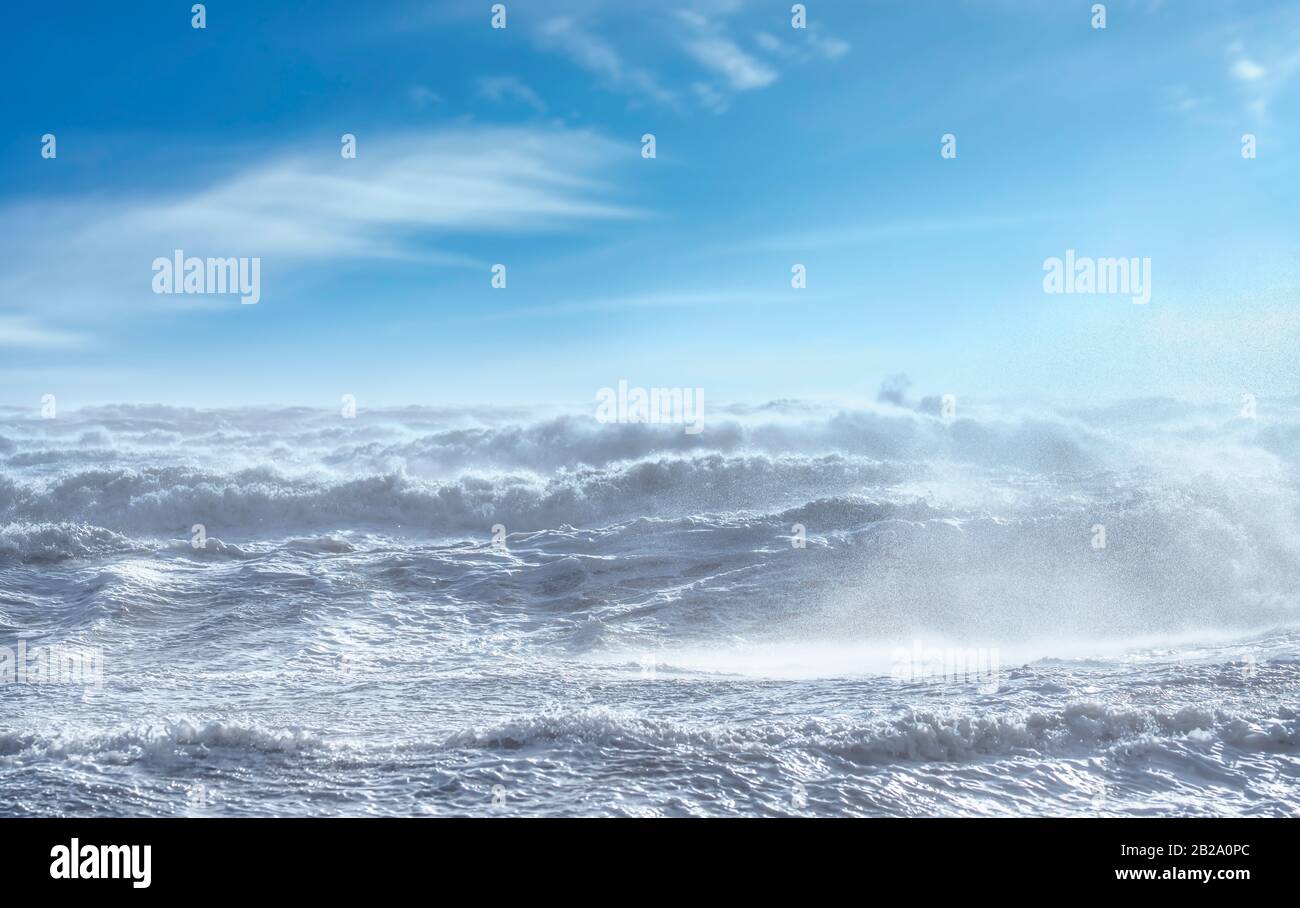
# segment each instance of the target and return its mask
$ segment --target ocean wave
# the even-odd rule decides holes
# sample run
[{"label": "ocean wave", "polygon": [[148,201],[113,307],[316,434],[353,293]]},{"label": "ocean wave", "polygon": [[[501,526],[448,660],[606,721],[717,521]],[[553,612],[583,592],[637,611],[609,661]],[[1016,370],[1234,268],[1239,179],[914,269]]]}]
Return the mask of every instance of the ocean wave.
[{"label": "ocean wave", "polygon": [[[1007,411],[989,407],[972,409],[951,420],[909,407],[879,406],[849,408],[782,400],[760,407],[718,407],[701,434],[686,434],[679,425],[597,423],[592,413],[544,415],[502,409],[450,410],[414,408],[365,412],[347,421],[328,411],[293,408],[200,411],[181,408],[110,407],[81,410],[55,420],[0,420],[0,454],[14,467],[114,460],[144,451],[179,461],[254,465],[269,452],[288,466],[317,465],[348,473],[384,473],[400,468],[414,474],[442,477],[461,472],[528,470],[542,473],[581,467],[605,467],[622,462],[706,453],[815,456],[836,453],[882,461],[921,463],[941,461],[1037,472],[1094,470],[1125,465],[1135,459],[1134,437],[1173,437],[1167,427],[1133,423],[1143,414],[1173,419],[1164,409],[1138,408],[1125,425],[1114,412]],[[1274,423],[1251,434],[1233,425],[1215,433],[1237,446],[1278,447],[1297,435],[1291,423]]]},{"label": "ocean wave", "polygon": [[[789,812],[790,781],[802,778],[817,812],[961,813],[1087,807],[1097,784],[1117,810],[1133,813],[1217,807],[1240,814],[1294,811],[1300,732],[1294,700],[1300,580],[1299,402],[1260,401],[1259,419],[1236,418],[1235,407],[1155,401],[1073,411],[962,402],[955,420],[898,396],[895,402],[842,408],[795,400],[711,409],[700,437],[673,426],[599,425],[589,413],[515,408],[364,410],[355,419],[308,408],[98,407],[46,420],[0,408],[0,622],[10,643],[90,645],[104,652],[103,685],[14,683],[0,700],[0,790],[27,814],[190,811],[184,784],[201,779],[225,813],[486,810],[498,783],[516,807],[543,812]],[[952,683],[891,677],[900,650],[926,655],[953,646]],[[971,650],[997,677],[969,682]],[[658,680],[640,679],[650,659]]]},{"label": "ocean wave", "polygon": [[139,544],[123,535],[103,527],[80,523],[8,523],[0,527],[0,559],[11,558],[24,563],[54,562],[68,559],[98,557],[140,550]]},{"label": "ocean wave", "polygon": [[108,763],[127,764],[139,762],[155,762],[194,756],[214,751],[272,754],[291,754],[321,749],[326,745],[316,733],[297,728],[273,729],[258,725],[216,720],[176,719],[163,721],[153,726],[122,729],[106,733],[73,735],[8,732],[0,733],[0,758],[30,759],[35,758],[55,760],[89,758]]},{"label": "ocean wave", "polygon": [[[850,634],[872,626],[905,633],[909,619],[956,632],[1099,628],[1114,634],[1294,621],[1300,584],[1300,496],[1294,474],[1278,456],[1295,410],[1274,409],[1269,425],[1168,402],[1056,413],[970,408],[954,421],[898,405],[855,410],[777,401],[762,407],[725,407],[702,436],[689,436],[672,426],[604,425],[568,413],[520,424],[518,412],[414,409],[373,413],[351,420],[305,408],[203,411],[150,407],[98,408],[51,420],[8,420],[2,425],[23,465],[0,476],[0,555],[26,561],[96,557],[159,544],[176,557],[212,561],[256,557],[272,539],[289,553],[323,557],[352,554],[368,533],[441,544],[451,540],[486,546],[500,524],[514,549],[560,551],[572,540],[537,535],[573,527],[585,533],[578,553],[674,577],[673,599],[691,598],[691,578],[749,569],[759,551],[771,566],[733,598],[783,599],[802,609],[840,610],[832,625]],[[603,596],[599,572],[517,567],[518,583],[546,595]],[[186,548],[197,523],[209,539],[205,549]],[[88,465],[83,455],[105,449],[121,457]],[[68,451],[69,460],[55,465],[35,452]],[[728,596],[714,586],[708,597],[725,609]],[[801,533],[808,549],[791,556]],[[680,572],[664,558],[688,561]]]},{"label": "ocean wave", "polygon": [[462,730],[441,741],[439,747],[515,750],[535,745],[564,744],[618,749],[693,750],[719,754],[750,750],[793,749],[859,764],[902,761],[957,762],[988,758],[1078,754],[1139,745],[1156,747],[1182,744],[1199,749],[1226,745],[1241,751],[1294,752],[1300,749],[1300,721],[1294,711],[1283,707],[1275,718],[1244,717],[1209,708],[1187,707],[1171,711],[1078,701],[1055,710],[1026,710],[1001,714],[908,710],[893,719],[876,719],[861,723],[843,719],[807,719],[736,726],[699,727],[603,708],[553,710],[503,721],[499,724]]},{"label": "ocean wave", "polygon": [[[268,538],[288,553],[327,556],[357,551],[355,533],[488,543],[497,524],[504,527],[513,548],[550,550],[569,541],[536,535],[565,527],[586,528],[583,554],[625,558],[654,555],[712,561],[718,573],[752,564],[755,550],[769,552],[782,577],[767,584],[771,593],[840,613],[834,625],[854,634],[868,625],[906,633],[909,621],[962,633],[1023,628],[1140,633],[1172,628],[1261,626],[1295,620],[1300,583],[1300,509],[1287,490],[1237,478],[1180,482],[1101,475],[998,485],[924,469],[902,480],[898,466],[844,455],[723,455],[714,453],[537,474],[470,475],[444,481],[397,473],[348,479],[288,475],[268,467],[230,472],[184,466],[97,469],[44,478],[0,478],[0,556],[29,561],[105,556],[159,543],[181,557],[203,560],[252,558]],[[188,548],[193,525],[202,524],[209,543],[202,551]],[[797,533],[807,538],[807,551],[791,556]],[[540,592],[554,596],[557,582],[548,577]],[[576,593],[587,578],[565,579]],[[523,572],[524,584],[541,575]]]},{"label": "ocean wave", "polygon": [[347,528],[365,525],[454,532],[470,529],[481,533],[497,522],[523,529],[713,508],[760,507],[771,500],[797,500],[814,489],[853,488],[879,484],[889,474],[879,463],[834,455],[819,458],[750,456],[726,457],[716,454],[680,459],[661,458],[608,468],[562,471],[550,478],[531,474],[466,475],[446,482],[397,473],[346,479],[293,476],[265,467],[229,473],[181,466],[83,470],[49,478],[19,480],[0,476],[0,516],[12,521],[82,521],[131,531],[188,532],[195,522],[213,529]]}]

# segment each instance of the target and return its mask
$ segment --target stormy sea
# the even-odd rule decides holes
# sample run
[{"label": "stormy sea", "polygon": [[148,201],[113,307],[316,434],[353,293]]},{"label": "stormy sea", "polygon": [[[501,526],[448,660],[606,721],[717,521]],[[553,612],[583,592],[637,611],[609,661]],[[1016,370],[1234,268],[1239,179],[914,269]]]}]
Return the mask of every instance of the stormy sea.
[{"label": "stormy sea", "polygon": [[1085,408],[965,401],[955,413],[895,399],[832,404],[795,400],[713,407],[701,433],[675,425],[599,423],[588,409],[407,407],[342,414],[336,409],[107,406],[58,413],[0,410],[0,811],[7,815],[359,815],[1282,816],[1300,811],[1300,400],[1271,401],[1266,409],[1147,398]]}]

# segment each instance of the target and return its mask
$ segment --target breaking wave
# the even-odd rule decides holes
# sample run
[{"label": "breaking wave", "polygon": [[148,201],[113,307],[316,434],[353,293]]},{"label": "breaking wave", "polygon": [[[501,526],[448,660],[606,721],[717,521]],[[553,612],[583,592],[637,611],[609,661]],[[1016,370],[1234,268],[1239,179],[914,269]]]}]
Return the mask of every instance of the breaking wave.
[{"label": "breaking wave", "polygon": [[[102,648],[103,686],[89,691],[64,683],[5,685],[0,717],[0,798],[28,813],[189,812],[182,785],[200,778],[228,813],[475,811],[503,784],[537,812],[790,812],[791,775],[806,775],[810,809],[831,814],[1087,810],[1099,785],[1116,813],[1206,808],[1248,815],[1300,810],[1295,690],[1300,619],[1300,401],[1260,401],[1258,419],[1241,419],[1234,407],[1149,400],[1088,409],[964,403],[954,420],[900,395],[848,407],[790,400],[712,410],[698,436],[671,425],[601,425],[589,414],[504,408],[364,410],[355,419],[304,408],[99,407],[44,419],[0,409],[0,672],[10,672],[19,644]],[[890,671],[891,653],[914,646],[997,652],[999,676],[979,685],[900,682]],[[594,776],[610,801],[592,803]]]},{"label": "breaking wave", "polygon": [[1089,753],[1101,748],[1159,747],[1165,745],[1187,745],[1206,752],[1224,744],[1243,751],[1294,752],[1300,742],[1300,722],[1295,711],[1284,706],[1276,718],[1243,717],[1206,707],[1188,707],[1170,712],[1150,708],[1120,707],[1079,700],[1059,710],[977,715],[909,710],[892,719],[864,723],[845,720],[810,719],[743,726],[691,727],[607,709],[556,710],[459,732],[444,741],[443,747],[511,750],[558,743],[634,749],[766,750],[779,742],[818,755],[865,763],[902,761],[947,762],[1003,756]]}]

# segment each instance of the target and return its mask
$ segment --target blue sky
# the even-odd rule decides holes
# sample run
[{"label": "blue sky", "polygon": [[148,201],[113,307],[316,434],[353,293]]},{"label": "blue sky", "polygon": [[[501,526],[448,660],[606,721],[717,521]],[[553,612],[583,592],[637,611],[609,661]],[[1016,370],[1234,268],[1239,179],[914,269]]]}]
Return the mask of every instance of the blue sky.
[{"label": "blue sky", "polygon": [[[884,376],[906,371],[918,393],[1044,399],[1174,396],[1222,400],[1295,393],[1300,245],[1300,5],[1284,2],[1114,0],[1103,31],[1091,28],[1091,2],[808,2],[808,29],[791,28],[790,2],[527,2],[507,3],[507,29],[490,28],[490,3],[207,3],[207,29],[192,29],[189,3],[26,4],[11,11],[0,139],[0,215],[8,227],[0,258],[0,403],[30,405],[55,392],[62,407],[116,401],[186,404],[287,403],[334,406],[343,392],[367,406],[467,402],[585,402],[613,384],[705,387],[710,401],[872,396]],[[242,307],[236,297],[154,295],[151,262],[178,247],[192,255],[261,257],[261,303]],[[1135,307],[1126,297],[1045,295],[1042,262],[1065,253],[1151,258],[1152,303]],[[341,134],[357,136],[357,159],[339,156]],[[790,288],[792,264],[807,265],[807,289]],[[507,289],[490,287],[492,264],[507,265]],[[1241,158],[1242,134],[1257,135],[1258,158]],[[656,135],[657,158],[640,156],[642,134]],[[956,135],[957,158],[940,157],[943,134]],[[57,158],[40,156],[45,133],[57,136]]]}]

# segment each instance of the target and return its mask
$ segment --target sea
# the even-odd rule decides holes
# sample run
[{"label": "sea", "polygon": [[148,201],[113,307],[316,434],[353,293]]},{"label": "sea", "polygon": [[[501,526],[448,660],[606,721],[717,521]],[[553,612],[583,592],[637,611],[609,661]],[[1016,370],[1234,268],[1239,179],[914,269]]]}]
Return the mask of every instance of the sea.
[{"label": "sea", "polygon": [[964,401],[953,411],[886,400],[765,402],[709,406],[702,432],[671,424],[599,422],[590,407],[491,406],[382,408],[99,406],[45,415],[32,408],[0,408],[0,814],[11,816],[1297,816],[1300,799],[1300,399],[1192,402],[1155,398],[1076,406]]}]

